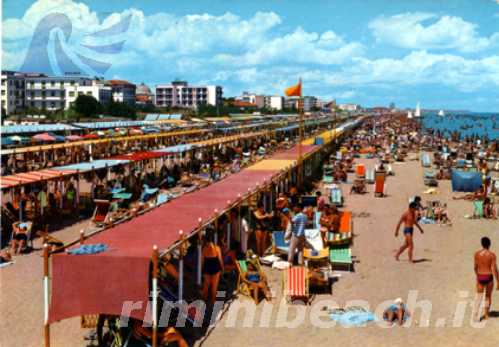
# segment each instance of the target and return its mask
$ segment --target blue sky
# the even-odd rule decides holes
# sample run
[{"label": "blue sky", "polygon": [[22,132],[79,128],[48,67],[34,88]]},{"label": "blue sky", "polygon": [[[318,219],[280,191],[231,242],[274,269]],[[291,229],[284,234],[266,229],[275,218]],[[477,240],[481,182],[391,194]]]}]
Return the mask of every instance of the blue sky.
[{"label": "blue sky", "polygon": [[[351,1],[239,0],[157,0],[137,1],[127,0],[87,1],[65,0],[3,0],[2,51],[2,69],[16,69],[21,67],[38,23],[44,17],[55,12],[65,14],[73,25],[70,35],[63,36],[55,25],[50,39],[59,38],[64,50],[83,71],[94,76],[96,72],[76,58],[75,54],[110,64],[104,77],[127,79],[136,83],[144,82],[150,86],[180,78],[195,83],[223,85],[225,96],[239,95],[244,90],[280,95],[284,87],[294,83],[301,75],[304,85],[304,93],[342,102],[353,102],[368,106],[386,105],[392,101],[403,107],[413,107],[419,100],[425,108],[466,109],[480,111],[499,111],[499,0],[390,0]],[[127,32],[101,38],[88,35],[110,27],[129,16],[131,20]],[[87,46],[108,45],[123,41],[123,49],[115,54],[90,51]],[[51,44],[45,45],[55,72],[61,72]]]}]

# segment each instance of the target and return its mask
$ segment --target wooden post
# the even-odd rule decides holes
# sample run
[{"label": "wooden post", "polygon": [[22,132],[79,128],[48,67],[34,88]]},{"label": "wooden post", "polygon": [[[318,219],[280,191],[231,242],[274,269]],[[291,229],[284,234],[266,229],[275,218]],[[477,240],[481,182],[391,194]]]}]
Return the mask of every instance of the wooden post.
[{"label": "wooden post", "polygon": [[157,245],[154,245],[152,255],[153,268],[152,277],[152,347],[158,347],[157,336],[157,329],[158,325],[157,318],[157,282],[159,269],[158,268],[158,258],[159,258]]},{"label": "wooden post", "polygon": [[44,270],[43,286],[44,288],[44,347],[50,347],[50,327],[48,318],[49,312],[49,253],[48,244],[45,243],[43,246]]},{"label": "wooden post", "polygon": [[218,209],[215,209],[214,211],[215,215],[214,226],[214,241],[215,245],[218,245]]},{"label": "wooden post", "polygon": [[197,270],[197,282],[196,282],[198,286],[201,286],[202,282],[202,238],[203,230],[201,229],[202,223],[202,219],[198,218],[199,227],[198,234],[198,243],[197,247],[198,249]]},{"label": "wooden post", "polygon": [[79,170],[77,170],[76,175],[76,207],[80,206],[79,205],[80,199],[80,181]]},{"label": "wooden post", "polygon": [[184,266],[183,262],[184,252],[184,237],[183,230],[179,230],[179,234],[181,241],[180,245],[179,260],[179,280],[178,297],[178,301],[180,304],[183,300],[183,280]]}]

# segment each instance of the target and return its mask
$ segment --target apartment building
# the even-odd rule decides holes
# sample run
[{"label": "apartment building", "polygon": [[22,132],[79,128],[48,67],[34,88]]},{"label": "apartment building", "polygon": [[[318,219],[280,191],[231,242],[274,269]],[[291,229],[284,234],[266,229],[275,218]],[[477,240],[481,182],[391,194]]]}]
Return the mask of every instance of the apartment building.
[{"label": "apartment building", "polygon": [[191,86],[185,81],[174,81],[169,84],[161,84],[156,86],[156,106],[161,107],[177,107],[194,108],[200,105],[211,105],[216,106],[222,104],[223,91],[221,86],[210,85],[206,86]]},{"label": "apartment building", "polygon": [[132,106],[135,105],[136,99],[136,85],[125,80],[110,80],[106,83],[112,88],[112,99],[116,102],[120,102],[128,104]]},{"label": "apartment building", "polygon": [[264,107],[268,109],[277,110],[282,110],[284,105],[284,98],[280,96],[265,96],[264,99]]},{"label": "apartment building", "polygon": [[91,80],[91,84],[84,83],[83,85],[77,84],[70,86],[66,87],[65,90],[66,101],[65,106],[66,109],[70,107],[74,101],[76,101],[77,97],[81,95],[86,95],[94,97],[98,101],[102,104],[105,104],[110,102],[112,98],[112,87],[99,80]]},{"label": "apartment building", "polygon": [[4,112],[8,115],[24,108],[25,102],[25,88],[24,75],[20,73],[12,71],[2,71],[1,78],[1,103],[2,115]]},{"label": "apartment building", "polygon": [[28,108],[32,108],[43,109],[51,111],[66,109],[70,106],[70,102],[74,100],[77,96],[78,88],[82,88],[86,86],[92,86],[92,79],[86,77],[72,76],[53,77],[42,74],[24,74],[25,86],[25,106]]}]

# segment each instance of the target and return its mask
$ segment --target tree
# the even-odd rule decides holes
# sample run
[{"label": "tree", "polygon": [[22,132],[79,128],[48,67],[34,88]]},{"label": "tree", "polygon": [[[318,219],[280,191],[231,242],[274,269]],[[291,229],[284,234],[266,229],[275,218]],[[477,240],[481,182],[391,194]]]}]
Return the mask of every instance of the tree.
[{"label": "tree", "polygon": [[74,109],[78,115],[87,118],[91,118],[95,117],[102,111],[102,107],[100,103],[92,96],[88,95],[79,95],[74,103]]},{"label": "tree", "polygon": [[105,113],[108,115],[115,117],[123,117],[132,119],[136,119],[137,115],[136,114],[136,109],[132,106],[128,104],[120,102],[110,101],[106,106]]}]

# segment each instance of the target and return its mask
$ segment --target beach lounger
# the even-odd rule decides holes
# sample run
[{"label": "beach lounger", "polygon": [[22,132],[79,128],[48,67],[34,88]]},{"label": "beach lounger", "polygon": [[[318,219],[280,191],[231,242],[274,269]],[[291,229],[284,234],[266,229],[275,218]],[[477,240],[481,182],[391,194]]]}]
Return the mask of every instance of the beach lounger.
[{"label": "beach lounger", "polygon": [[286,232],[282,231],[273,231],[272,236],[272,243],[273,253],[276,254],[282,254],[287,255],[289,252],[289,242],[286,242],[284,238]]},{"label": "beach lounger", "polygon": [[385,194],[384,188],[385,184],[385,174],[376,174],[375,179],[375,189],[374,193],[375,197],[383,197]]},{"label": "beach lounger", "polygon": [[367,170],[366,171],[366,183],[373,184],[375,183],[375,174],[374,169],[369,169]]},{"label": "beach lounger", "polygon": [[331,204],[335,205],[335,206],[339,207],[343,206],[343,197],[341,188],[338,186],[336,185],[332,187],[330,193],[330,198]]},{"label": "beach lounger", "polygon": [[425,170],[424,173],[424,184],[427,186],[434,187],[438,186],[438,182],[436,178],[436,173],[432,170]]},{"label": "beach lounger", "polygon": [[105,225],[109,223],[109,216],[111,204],[109,200],[105,200],[95,199],[94,198],[95,208],[92,218],[92,222],[97,226],[101,226]]},{"label": "beach lounger", "polygon": [[310,246],[316,251],[320,251],[324,249],[324,245],[323,241],[319,228],[315,228],[317,229],[305,229],[306,246]]},{"label": "beach lounger", "polygon": [[351,248],[347,246],[347,247],[330,248],[330,261],[333,266],[336,265],[345,265],[348,267],[349,271],[351,271],[353,264],[353,262],[351,252]]},{"label": "beach lounger", "polygon": [[267,287],[266,278],[257,257],[251,261],[256,262],[257,272],[254,274],[249,275],[252,276],[256,276],[255,281],[251,281],[248,277],[248,265],[246,260],[238,260],[236,263],[238,273],[237,292],[249,297],[253,298],[256,305],[259,301],[259,295],[262,290],[262,288],[258,285],[262,283]]},{"label": "beach lounger", "polygon": [[421,156],[421,165],[424,167],[430,167],[431,165],[431,161],[430,157],[428,153],[422,153]]},{"label": "beach lounger", "polygon": [[366,173],[366,169],[364,164],[357,164],[356,166],[355,173],[357,178],[364,178]]},{"label": "beach lounger", "polygon": [[328,244],[332,246],[336,246],[346,244],[350,244],[352,240],[353,235],[351,232],[345,233],[344,232],[336,233],[328,232],[327,239]]},{"label": "beach lounger", "polygon": [[481,200],[477,200],[473,201],[473,209],[474,207],[473,216],[475,218],[483,218],[484,216],[483,201]]},{"label": "beach lounger", "polygon": [[310,300],[309,293],[309,281],[308,268],[300,266],[294,266],[296,267],[291,267],[285,270],[283,274],[283,295],[288,302],[292,302],[297,299],[301,299],[307,302]]}]

